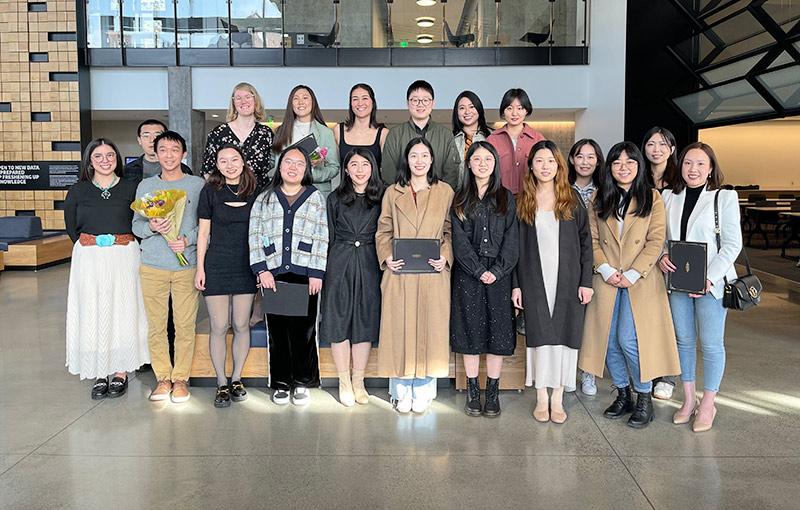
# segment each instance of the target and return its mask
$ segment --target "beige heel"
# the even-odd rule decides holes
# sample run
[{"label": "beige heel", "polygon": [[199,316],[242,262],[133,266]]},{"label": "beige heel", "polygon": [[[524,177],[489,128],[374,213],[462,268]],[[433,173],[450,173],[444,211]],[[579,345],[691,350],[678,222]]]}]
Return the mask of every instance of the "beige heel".
[{"label": "beige heel", "polygon": [[706,421],[698,420],[698,414],[696,409],[695,412],[695,419],[693,423],[692,428],[693,432],[703,432],[711,430],[713,426],[714,421],[717,411],[716,407],[714,407],[711,415],[711,419]]},{"label": "beige heel", "polygon": [[696,410],[696,406],[694,410],[693,408],[688,414],[680,414],[680,409],[674,413],[673,418],[673,424],[677,425],[681,425],[686,424],[690,422],[692,417]]},{"label": "beige heel", "polygon": [[542,409],[537,406],[533,409],[533,416],[536,421],[543,423],[550,421],[550,416],[549,409],[546,407]]},{"label": "beige heel", "polygon": [[349,371],[338,372],[339,382],[339,400],[341,404],[347,407],[352,407],[355,403],[355,398],[352,385]]},{"label": "beige heel", "polygon": [[364,370],[356,370],[354,369],[352,373],[352,386],[354,394],[355,402],[359,404],[367,404],[369,401],[369,394],[366,389],[364,383]]}]

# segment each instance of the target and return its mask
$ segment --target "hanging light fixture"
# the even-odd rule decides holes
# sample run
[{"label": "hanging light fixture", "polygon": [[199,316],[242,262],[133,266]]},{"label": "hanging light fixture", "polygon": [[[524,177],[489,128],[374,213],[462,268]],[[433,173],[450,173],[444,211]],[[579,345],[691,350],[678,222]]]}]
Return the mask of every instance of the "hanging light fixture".
[{"label": "hanging light fixture", "polygon": [[417,26],[423,28],[428,28],[433,26],[435,22],[435,18],[434,17],[426,16],[422,16],[424,17],[419,17],[415,19]]},{"label": "hanging light fixture", "polygon": [[416,0],[416,4],[422,7],[428,7],[433,6],[437,3],[436,2],[435,0]]},{"label": "hanging light fixture", "polygon": [[429,34],[420,34],[416,36],[416,41],[421,44],[429,44],[433,42],[433,36]]}]

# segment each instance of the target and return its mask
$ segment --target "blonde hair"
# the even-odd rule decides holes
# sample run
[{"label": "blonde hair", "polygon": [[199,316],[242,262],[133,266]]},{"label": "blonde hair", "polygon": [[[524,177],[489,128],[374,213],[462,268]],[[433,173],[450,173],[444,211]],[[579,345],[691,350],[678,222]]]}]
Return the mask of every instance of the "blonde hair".
[{"label": "blonde hair", "polygon": [[266,116],[263,104],[260,96],[254,86],[246,82],[241,82],[234,87],[230,97],[230,101],[226,117],[226,122],[230,122],[234,120],[238,117],[233,98],[237,90],[241,90],[246,91],[253,95],[255,100],[254,115],[256,122],[263,122],[266,120]]},{"label": "blonde hair", "polygon": [[555,216],[558,221],[568,221],[573,219],[573,212],[578,204],[576,195],[569,183],[567,166],[562,154],[554,142],[547,140],[542,140],[533,146],[528,157],[528,169],[523,181],[523,189],[517,200],[517,215],[519,220],[529,225],[534,224],[537,207],[536,195],[538,183],[533,171],[533,162],[535,154],[540,150],[548,150],[552,152],[556,161],[557,167],[555,178],[555,195],[556,201],[554,211]]}]

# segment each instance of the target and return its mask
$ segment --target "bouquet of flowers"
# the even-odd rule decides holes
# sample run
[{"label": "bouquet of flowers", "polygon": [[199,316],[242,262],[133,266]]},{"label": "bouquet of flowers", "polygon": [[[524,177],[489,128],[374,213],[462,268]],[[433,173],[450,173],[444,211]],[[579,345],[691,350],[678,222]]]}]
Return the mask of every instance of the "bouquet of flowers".
[{"label": "bouquet of flowers", "polygon": [[[134,201],[130,206],[133,211],[149,219],[155,218],[166,219],[170,219],[170,228],[168,232],[162,235],[168,241],[176,241],[179,237],[180,229],[186,202],[186,192],[182,190],[176,190],[159,190],[152,194],[149,193]],[[189,263],[183,253],[175,253],[181,266],[188,266]]]},{"label": "bouquet of flowers", "polygon": [[312,165],[316,165],[320,161],[325,159],[328,153],[328,149],[325,147],[317,147],[314,151],[309,154],[309,158],[312,164]]}]

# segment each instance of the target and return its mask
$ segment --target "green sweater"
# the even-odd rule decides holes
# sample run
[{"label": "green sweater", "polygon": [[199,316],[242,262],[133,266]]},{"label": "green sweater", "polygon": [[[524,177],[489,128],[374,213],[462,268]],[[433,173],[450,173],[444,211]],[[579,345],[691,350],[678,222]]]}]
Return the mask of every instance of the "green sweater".
[{"label": "green sweater", "polygon": [[[455,189],[458,179],[459,168],[461,161],[454,140],[452,132],[442,125],[429,120],[424,136],[432,145],[434,160],[433,169],[435,175]],[[422,136],[414,123],[410,120],[389,130],[382,154],[382,160],[381,177],[386,184],[393,184],[400,169],[404,151],[409,141],[418,136]]]}]

